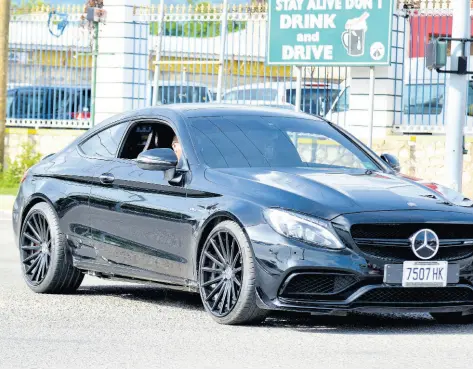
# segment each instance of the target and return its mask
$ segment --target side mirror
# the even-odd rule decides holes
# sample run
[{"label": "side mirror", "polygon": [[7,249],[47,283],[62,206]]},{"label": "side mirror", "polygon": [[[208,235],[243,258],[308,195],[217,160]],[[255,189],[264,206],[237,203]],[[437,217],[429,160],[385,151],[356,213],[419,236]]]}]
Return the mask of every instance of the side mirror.
[{"label": "side mirror", "polygon": [[385,153],[381,155],[381,159],[385,162],[396,172],[400,172],[401,168],[398,158],[396,156],[386,153]]},{"label": "side mirror", "polygon": [[173,150],[168,148],[154,148],[140,153],[136,160],[137,165],[142,169],[147,170],[161,171],[165,171],[176,167],[178,162],[177,156]]}]

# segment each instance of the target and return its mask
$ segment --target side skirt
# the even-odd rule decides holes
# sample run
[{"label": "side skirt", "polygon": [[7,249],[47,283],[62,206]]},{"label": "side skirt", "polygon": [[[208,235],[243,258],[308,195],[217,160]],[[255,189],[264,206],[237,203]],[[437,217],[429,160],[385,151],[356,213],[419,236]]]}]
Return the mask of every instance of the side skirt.
[{"label": "side skirt", "polygon": [[73,265],[77,268],[94,276],[106,279],[146,284],[152,284],[159,287],[169,289],[192,292],[199,292],[198,285],[195,281],[180,279],[174,279],[168,276],[130,267],[127,267],[112,263],[103,264],[92,261],[89,261],[73,257]]}]

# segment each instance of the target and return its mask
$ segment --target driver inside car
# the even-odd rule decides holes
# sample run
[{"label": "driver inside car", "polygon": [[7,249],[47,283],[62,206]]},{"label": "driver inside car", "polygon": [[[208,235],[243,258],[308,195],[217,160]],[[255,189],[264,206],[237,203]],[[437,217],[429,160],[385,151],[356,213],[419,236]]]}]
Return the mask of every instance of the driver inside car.
[{"label": "driver inside car", "polygon": [[182,154],[182,150],[181,145],[179,141],[179,140],[175,134],[172,141],[172,148],[174,151],[177,157],[177,158],[179,162]]}]

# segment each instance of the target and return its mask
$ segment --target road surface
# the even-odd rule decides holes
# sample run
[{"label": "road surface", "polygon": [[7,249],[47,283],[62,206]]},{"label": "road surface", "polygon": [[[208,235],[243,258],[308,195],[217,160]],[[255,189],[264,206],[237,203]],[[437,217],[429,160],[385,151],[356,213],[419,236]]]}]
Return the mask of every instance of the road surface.
[{"label": "road surface", "polygon": [[346,317],[321,317],[293,315],[274,315],[258,326],[248,327],[221,326],[213,322],[204,311],[197,295],[167,291],[148,286],[130,285],[123,283],[109,283],[96,278],[87,277],[78,292],[72,295],[42,295],[31,293],[22,280],[18,253],[15,247],[8,213],[0,213],[0,367],[110,367],[210,367],[214,368],[243,367],[283,367],[287,368],[308,367],[386,367],[390,368],[407,367],[437,368],[442,367],[471,367],[473,359],[473,326],[439,325],[427,315],[353,315]]}]

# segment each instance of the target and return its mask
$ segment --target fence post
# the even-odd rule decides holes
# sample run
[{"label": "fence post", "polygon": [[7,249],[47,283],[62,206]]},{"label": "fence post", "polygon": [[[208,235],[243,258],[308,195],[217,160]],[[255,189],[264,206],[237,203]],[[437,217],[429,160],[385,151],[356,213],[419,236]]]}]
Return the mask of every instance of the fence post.
[{"label": "fence post", "polygon": [[6,0],[1,2],[2,5],[0,9],[0,36],[1,34],[0,43],[0,171],[3,167],[5,154],[5,139],[6,117],[7,82],[8,57],[9,49],[8,43],[9,37],[10,4],[10,0]]},{"label": "fence post", "polygon": [[[449,75],[446,98],[446,153],[445,162],[447,186],[461,192],[463,172],[463,139],[465,123],[466,123],[468,74],[453,74]],[[470,38],[470,1],[464,0],[453,0],[452,37],[466,39]],[[468,57],[470,49],[468,41],[465,45],[458,41],[451,41],[451,70],[455,70],[458,65],[458,59],[465,54],[468,65]]]},{"label": "fence post", "polygon": [[227,35],[228,15],[228,0],[224,0],[223,4],[223,8],[221,28],[221,40],[219,60],[218,76],[217,85],[217,102],[220,103],[221,101],[223,86],[224,61],[225,56]]},{"label": "fence post", "polygon": [[302,82],[302,67],[300,66],[295,66],[296,76],[296,86],[295,105],[295,110],[296,112],[300,112],[301,108],[301,104],[302,98],[301,94]]},{"label": "fence post", "polygon": [[162,44],[162,39],[164,32],[164,0],[160,0],[159,12],[158,25],[158,35],[156,45],[155,67],[154,70],[155,71],[154,76],[152,98],[152,105],[158,105],[158,93],[159,85],[160,65],[159,63],[161,58]]},{"label": "fence post", "polygon": [[92,52],[93,53],[92,60],[92,70],[91,93],[91,126],[93,127],[95,126],[96,104],[97,77],[97,61],[99,49],[98,50],[99,27],[99,22],[94,22],[94,46]]},{"label": "fence post", "polygon": [[369,76],[369,91],[368,120],[369,118],[368,125],[369,129],[368,136],[368,147],[372,149],[373,139],[373,131],[374,109],[374,105],[375,83],[375,70],[373,66],[370,67]]}]

